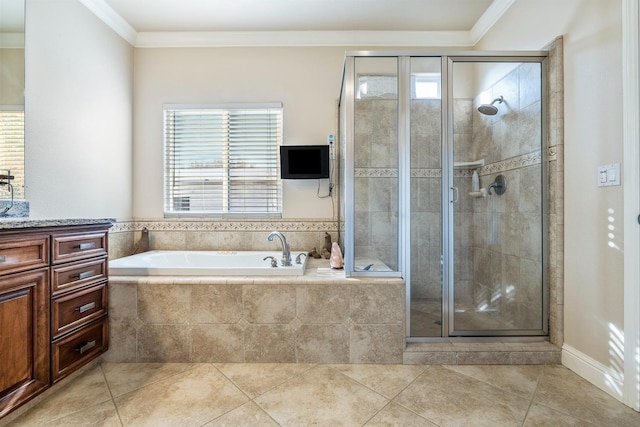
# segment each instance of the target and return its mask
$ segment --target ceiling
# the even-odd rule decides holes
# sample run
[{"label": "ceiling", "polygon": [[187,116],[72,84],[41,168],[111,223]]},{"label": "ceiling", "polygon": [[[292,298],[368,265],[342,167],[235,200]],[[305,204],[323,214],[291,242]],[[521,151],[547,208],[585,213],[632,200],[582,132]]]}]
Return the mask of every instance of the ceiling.
[{"label": "ceiling", "polygon": [[470,30],[491,4],[493,0],[179,0],[104,0],[110,7],[138,32],[197,31],[460,31]]},{"label": "ceiling", "polygon": [[[429,46],[474,46],[516,0],[78,0],[123,38],[136,47],[237,46]],[[13,6],[25,0],[0,0],[0,33],[14,33],[21,32],[23,6]]]}]

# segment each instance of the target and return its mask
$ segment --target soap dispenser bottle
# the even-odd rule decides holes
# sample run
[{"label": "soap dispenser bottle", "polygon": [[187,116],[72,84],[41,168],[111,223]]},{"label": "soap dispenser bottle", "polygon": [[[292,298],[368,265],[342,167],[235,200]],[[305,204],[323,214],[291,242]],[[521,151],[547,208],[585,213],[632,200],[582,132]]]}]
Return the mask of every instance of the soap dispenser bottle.
[{"label": "soap dispenser bottle", "polygon": [[478,192],[480,191],[479,182],[479,178],[478,174],[476,170],[474,170],[472,176],[472,192]]}]

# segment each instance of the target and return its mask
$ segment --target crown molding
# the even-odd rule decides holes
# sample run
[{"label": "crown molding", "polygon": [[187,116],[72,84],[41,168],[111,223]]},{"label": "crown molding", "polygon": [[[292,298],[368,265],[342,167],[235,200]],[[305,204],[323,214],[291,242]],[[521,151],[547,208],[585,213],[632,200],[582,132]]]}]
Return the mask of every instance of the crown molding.
[{"label": "crown molding", "polygon": [[511,6],[516,0],[494,0],[470,31],[254,31],[186,32],[138,32],[132,27],[103,0],[78,0],[115,32],[136,48],[189,47],[248,47],[345,46],[358,47],[369,46],[392,47],[473,47]]},{"label": "crown molding", "polygon": [[79,0],[79,2],[89,9],[92,13],[130,44],[135,46],[137,35],[136,30],[131,26],[103,0]]},{"label": "crown molding", "polygon": [[481,17],[477,21],[469,32],[472,45],[476,45],[495,24],[510,7],[514,4],[516,0],[494,0]]},{"label": "crown molding", "polygon": [[445,47],[458,46],[472,46],[469,31],[318,31],[259,31],[237,32],[223,31],[225,32],[139,32],[134,46],[140,48],[175,47],[252,47],[313,46],[441,46]]}]

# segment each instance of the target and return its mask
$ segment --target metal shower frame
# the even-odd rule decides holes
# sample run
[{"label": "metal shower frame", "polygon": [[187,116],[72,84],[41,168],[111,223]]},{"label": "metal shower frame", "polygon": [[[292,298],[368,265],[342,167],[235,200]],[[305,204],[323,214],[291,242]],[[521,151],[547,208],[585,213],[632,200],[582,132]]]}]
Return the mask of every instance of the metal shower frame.
[{"label": "metal shower frame", "polygon": [[[340,229],[344,223],[344,266],[347,277],[404,277],[406,288],[405,336],[408,342],[438,342],[494,340],[509,341],[534,341],[547,339],[549,331],[548,198],[548,116],[547,73],[548,51],[415,51],[349,51],[345,53],[343,76],[339,105],[340,112],[339,125],[340,147],[344,157],[341,161],[344,197],[339,197],[344,204],[344,217],[338,217]],[[453,64],[457,62],[532,62],[541,64],[541,98],[542,238],[542,269],[543,281],[542,328],[538,330],[491,330],[453,331],[454,263],[454,213],[451,205],[453,185],[453,96],[451,88],[453,77]],[[398,61],[398,256],[398,272],[355,271],[354,265],[355,209],[355,161],[354,142],[355,136],[355,61],[356,57],[395,57]],[[410,167],[410,109],[411,105],[410,86],[411,59],[415,57],[441,58],[442,114],[441,118],[442,134],[442,261],[442,337],[410,337],[411,276],[410,239],[411,214],[410,195],[411,172]],[[346,114],[347,119],[343,121],[342,114]]]}]

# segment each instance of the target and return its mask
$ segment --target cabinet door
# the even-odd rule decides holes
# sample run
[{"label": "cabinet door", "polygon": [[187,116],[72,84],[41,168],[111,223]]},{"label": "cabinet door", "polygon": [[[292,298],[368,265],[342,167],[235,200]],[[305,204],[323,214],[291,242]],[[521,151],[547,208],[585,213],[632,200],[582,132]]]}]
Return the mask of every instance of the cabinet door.
[{"label": "cabinet door", "polygon": [[49,297],[48,288],[49,270],[45,268],[30,272],[14,274],[0,278],[0,362],[0,417],[35,396],[48,387],[50,378],[49,369]]}]

